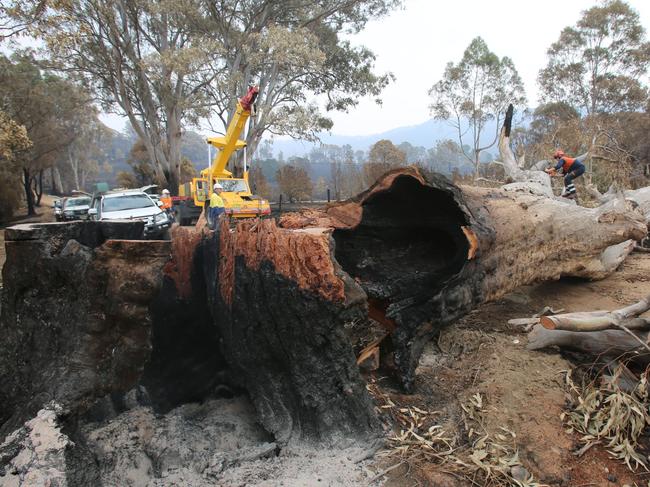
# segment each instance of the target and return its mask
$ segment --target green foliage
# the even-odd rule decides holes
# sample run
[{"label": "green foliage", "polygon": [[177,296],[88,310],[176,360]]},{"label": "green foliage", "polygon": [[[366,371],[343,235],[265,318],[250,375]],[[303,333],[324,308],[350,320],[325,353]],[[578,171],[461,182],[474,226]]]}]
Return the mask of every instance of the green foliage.
[{"label": "green foliage", "polygon": [[392,167],[403,166],[406,162],[406,153],[394,145],[390,140],[382,139],[374,144],[370,149],[367,162],[372,163],[384,164]]},{"label": "green foliage", "polygon": [[19,168],[15,163],[21,154],[31,148],[32,143],[28,137],[25,127],[17,123],[0,110],[0,221],[5,221],[9,219],[20,203],[21,185]]},{"label": "green foliage", "polygon": [[40,201],[34,198],[34,193],[40,199],[44,171],[54,166],[63,153],[79,136],[78,121],[93,109],[88,94],[70,81],[41,70],[38,64],[30,52],[16,52],[11,59],[0,55],[0,108],[19,124],[24,126],[33,145],[29,150],[22,152],[15,162],[22,173],[27,204],[29,214],[35,214],[34,206]]},{"label": "green foliage", "polygon": [[544,101],[564,102],[589,114],[640,109],[647,101],[648,91],[639,79],[646,75],[650,62],[650,43],[646,41],[645,32],[637,12],[622,0],[608,0],[585,11],[576,25],[564,28],[559,38],[548,50],[549,61],[547,66],[540,71],[538,78]]},{"label": "green foliage", "polygon": [[406,164],[406,154],[398,148],[389,140],[384,139],[375,143],[370,149],[367,162],[363,165],[363,177],[365,185],[369,186],[375,183],[383,174],[392,169]]},{"label": "green foliage", "polygon": [[[259,83],[258,109],[252,129],[248,135],[249,147],[254,150],[265,131],[314,140],[318,131],[331,129],[332,123],[326,113],[332,110],[345,111],[356,105],[360,96],[377,96],[392,78],[390,74],[374,74],[373,69],[375,60],[374,53],[363,47],[358,47],[341,37],[346,33],[360,31],[369,20],[383,15],[400,4],[400,0],[370,0],[350,2],[335,0],[284,1],[250,0],[245,8],[240,8],[239,3],[232,1],[221,2],[219,8],[210,9],[210,22],[205,25],[227,48],[223,63],[229,68],[218,74],[220,92],[215,110],[225,124],[232,111],[234,98],[241,95],[250,83]],[[310,95],[321,95],[325,101],[325,113],[316,105],[308,102]]]},{"label": "green foliage", "polygon": [[137,188],[141,186],[135,174],[131,172],[124,171],[120,171],[117,175],[116,179],[117,183],[117,187],[130,189],[133,188]]},{"label": "green foliage", "polygon": [[28,136],[27,131],[24,126],[17,123],[0,109],[0,162],[7,166],[15,162],[22,152],[26,151],[32,147],[32,143]]},{"label": "green foliage", "polygon": [[[132,146],[128,157],[127,162],[132,168],[134,180],[136,181],[136,186],[124,186],[127,187],[143,186],[153,184],[160,184],[156,179],[155,169],[152,166],[147,150],[144,143],[140,138]],[[122,182],[130,182],[123,173],[121,177]],[[120,178],[119,180],[121,172],[118,176],[118,185]],[[119,185],[124,187],[123,183]]]},{"label": "green foliage", "polygon": [[[378,75],[373,72],[374,56],[368,49],[354,46],[341,35],[358,31],[371,19],[381,16],[400,4],[400,0],[371,0],[344,2],[339,0],[277,1],[269,0],[227,1],[190,0],[182,2],[155,0],[112,2],[89,0],[44,3],[37,0],[11,0],[6,7],[18,22],[33,22],[31,32],[44,39],[56,63],[94,89],[105,108],[122,111],[144,143],[153,168],[172,185],[178,183],[180,162],[180,136],[184,124],[195,124],[209,116],[217,115],[225,127],[233,114],[237,98],[242,96],[250,84],[259,84],[258,109],[247,138],[249,149],[254,152],[265,131],[314,140],[317,132],[333,127],[326,111],[346,110],[355,105],[360,96],[377,96],[391,79],[389,74]],[[307,99],[320,94],[325,101],[325,113]],[[38,8],[39,14],[34,22],[33,11]]]},{"label": "green foliage", "polygon": [[487,122],[494,120],[498,129],[508,105],[523,106],[526,101],[523,84],[511,59],[507,57],[500,58],[490,50],[482,38],[478,37],[473,40],[465,51],[462,59],[458,64],[448,63],[442,79],[430,88],[429,95],[434,99],[429,109],[437,119],[449,120],[458,131],[459,143],[463,146],[465,138],[471,140],[471,154],[463,150],[466,157],[474,163],[477,175],[481,152],[496,143],[496,133],[493,141],[485,146],[480,143]]},{"label": "green foliage", "polygon": [[260,196],[267,199],[271,199],[273,195],[273,191],[271,186],[268,182],[262,170],[259,166],[251,168],[249,175],[249,181],[253,194]]}]

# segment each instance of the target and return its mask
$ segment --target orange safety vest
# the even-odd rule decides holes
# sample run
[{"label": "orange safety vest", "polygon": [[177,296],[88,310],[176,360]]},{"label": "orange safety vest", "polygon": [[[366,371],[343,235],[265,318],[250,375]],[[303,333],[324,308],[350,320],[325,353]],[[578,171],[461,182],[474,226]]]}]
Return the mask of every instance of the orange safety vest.
[{"label": "orange safety vest", "polygon": [[168,209],[172,208],[172,201],[171,197],[161,197],[160,200],[163,203],[161,207],[163,209]]},{"label": "orange safety vest", "polygon": [[571,167],[576,160],[575,158],[571,158],[566,156],[562,158],[563,162],[563,166],[562,167],[564,175],[569,173]]}]

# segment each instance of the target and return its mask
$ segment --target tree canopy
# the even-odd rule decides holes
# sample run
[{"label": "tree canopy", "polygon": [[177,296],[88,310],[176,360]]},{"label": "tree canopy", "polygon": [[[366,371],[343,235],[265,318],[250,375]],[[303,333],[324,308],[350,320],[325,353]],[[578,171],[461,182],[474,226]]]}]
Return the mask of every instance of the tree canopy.
[{"label": "tree canopy", "polygon": [[[511,59],[507,57],[500,58],[490,50],[485,42],[480,36],[471,41],[462,58],[456,65],[452,62],[447,64],[443,77],[428,91],[433,100],[430,110],[437,119],[449,120],[457,131],[459,144],[468,160],[474,163],[476,176],[478,173],[481,152],[492,146],[496,143],[499,127],[508,105],[524,106],[526,101],[523,83]],[[494,121],[497,128],[491,142],[486,143],[481,140],[488,121]],[[471,154],[466,152],[464,148],[465,142],[471,146]]]},{"label": "tree canopy", "polygon": [[[377,96],[390,80],[390,74],[374,74],[374,53],[343,38],[340,34],[359,31],[370,19],[379,17],[400,4],[400,0],[289,0],[281,2],[270,0],[224,0],[217,2],[205,0],[188,0],[180,3],[161,0],[126,0],[118,2],[91,0],[45,3],[35,0],[14,0],[9,10],[18,22],[36,18],[31,31],[46,41],[49,51],[59,67],[91,87],[107,110],[113,110],[126,115],[145,146],[156,173],[175,188],[181,174],[180,138],[185,124],[195,124],[216,115],[225,127],[233,114],[237,98],[244,95],[249,84],[259,84],[258,109],[252,118],[246,141],[253,152],[265,132],[314,139],[317,131],[332,127],[326,111],[346,110],[355,105],[359,96]],[[325,113],[308,101],[312,95],[324,99]]]},{"label": "tree canopy", "polygon": [[548,50],[548,65],[540,71],[538,79],[544,101],[564,102],[589,114],[618,111],[635,110],[642,108],[647,101],[648,91],[639,79],[647,75],[650,64],[650,43],[646,39],[645,31],[636,12],[626,3],[620,0],[608,0],[585,11],[576,24],[563,29],[559,38]]}]

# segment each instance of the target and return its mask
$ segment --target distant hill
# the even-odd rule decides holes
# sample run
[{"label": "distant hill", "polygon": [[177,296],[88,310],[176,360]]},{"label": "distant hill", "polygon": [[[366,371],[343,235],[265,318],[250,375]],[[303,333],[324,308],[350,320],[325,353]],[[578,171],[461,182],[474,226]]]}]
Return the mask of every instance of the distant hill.
[{"label": "distant hill", "polygon": [[[323,144],[333,144],[341,146],[347,144],[351,146],[353,150],[366,150],[379,140],[387,139],[398,145],[403,142],[408,142],[413,145],[432,149],[439,140],[451,139],[457,142],[457,132],[448,122],[431,119],[420,124],[395,128],[388,131],[372,135],[354,136],[348,136],[332,134],[324,134],[320,137]],[[312,143],[290,139],[273,139],[273,150],[276,157],[281,150],[285,159],[292,156],[301,156],[309,152],[314,146],[318,146],[318,143]],[[488,143],[493,140],[496,127],[494,123],[488,123],[481,141]]]},{"label": "distant hill", "polygon": [[[331,144],[341,146],[348,144],[355,150],[367,151],[373,144],[382,139],[391,140],[396,146],[406,141],[416,147],[433,148],[438,141],[446,139],[457,140],[457,132],[448,122],[431,119],[420,124],[395,128],[378,134],[358,136],[348,136],[323,133],[320,140],[324,144]],[[107,158],[95,180],[108,182],[111,186],[116,183],[116,176],[119,171],[131,172],[131,168],[127,163],[129,151],[136,140],[135,133],[131,130],[127,130],[125,134],[113,131],[113,137],[107,151]],[[204,136],[192,131],[183,133],[181,153],[191,160],[198,172],[207,166],[207,147]],[[289,139],[273,139],[273,153],[276,158],[281,151],[285,161],[290,157],[307,155],[313,149],[321,144]],[[311,178],[315,180],[321,177],[328,178],[330,169],[328,164],[310,164]],[[493,139],[495,126],[492,122],[486,127],[484,141],[488,143]],[[274,179],[274,174],[268,173],[267,178]]]}]

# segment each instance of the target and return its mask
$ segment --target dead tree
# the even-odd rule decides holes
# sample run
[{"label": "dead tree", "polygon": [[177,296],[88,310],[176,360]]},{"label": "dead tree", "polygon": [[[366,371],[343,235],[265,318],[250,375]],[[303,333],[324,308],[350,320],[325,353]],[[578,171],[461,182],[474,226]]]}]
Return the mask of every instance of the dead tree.
[{"label": "dead tree", "polygon": [[499,154],[507,179],[512,181],[504,186],[504,190],[515,191],[521,191],[548,197],[554,197],[550,177],[542,168],[538,169],[526,170],[520,168],[510,146],[510,137],[514,112],[514,106],[510,104],[506,113],[503,125],[500,132],[498,142]]}]

